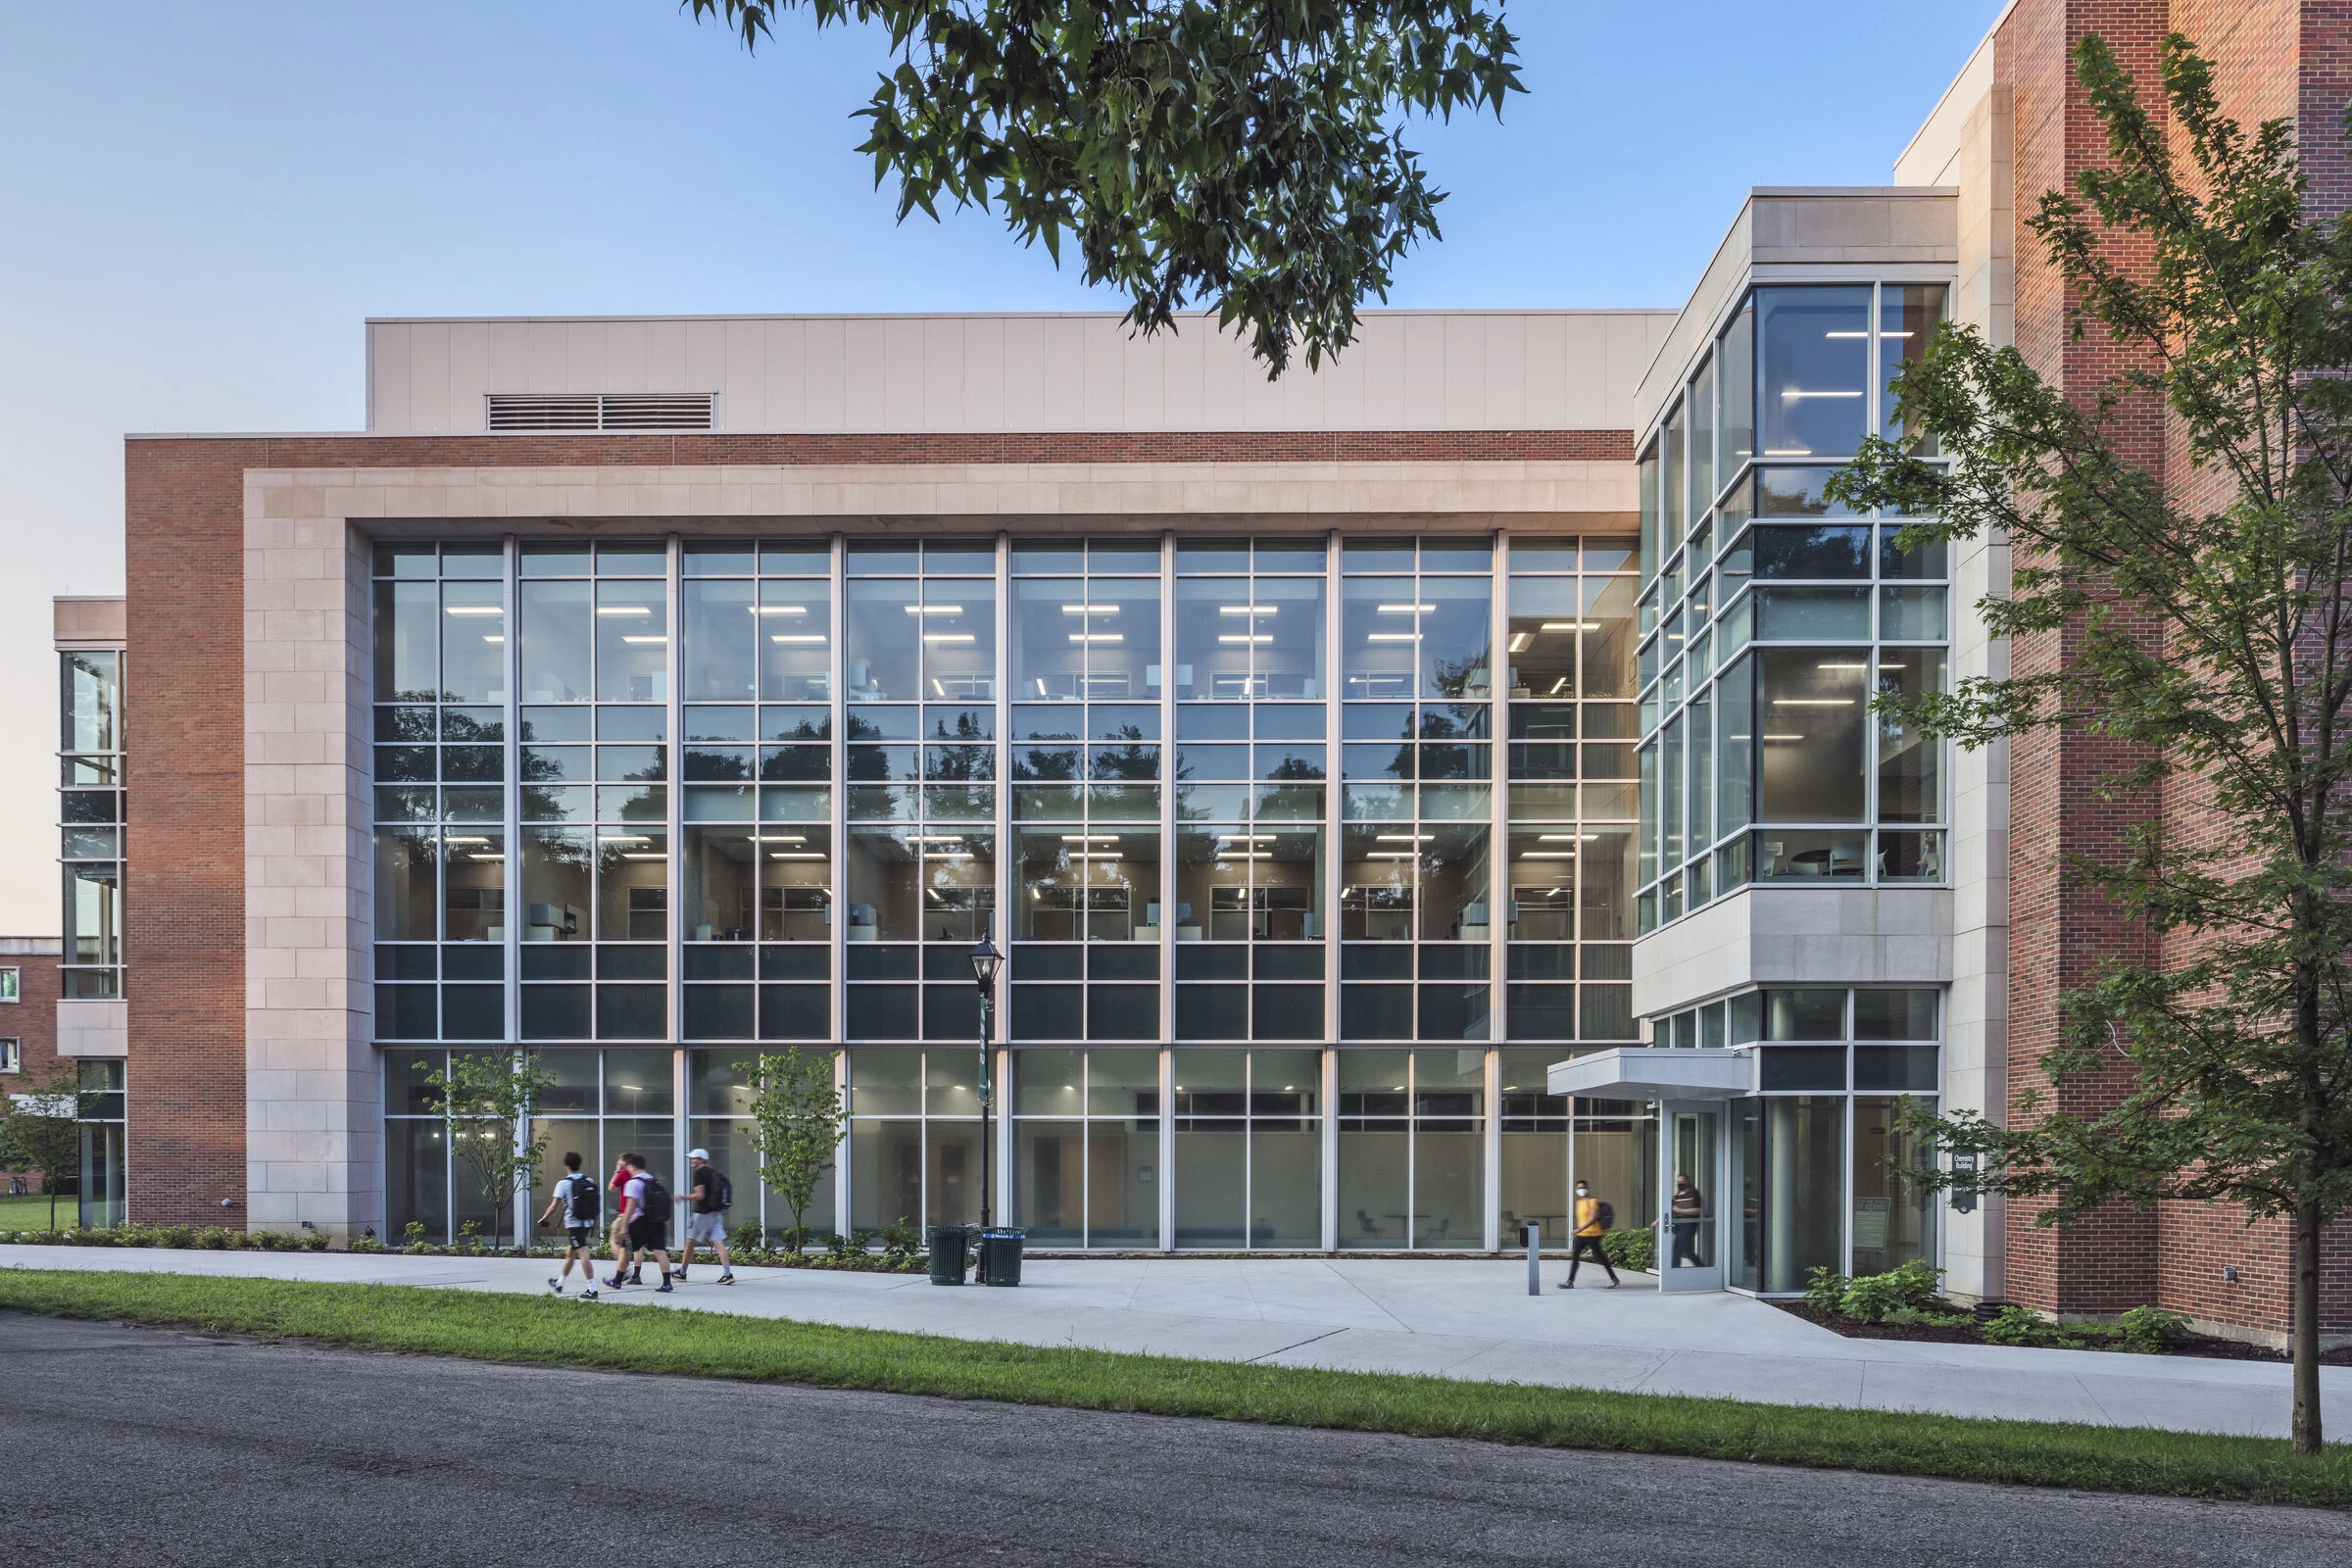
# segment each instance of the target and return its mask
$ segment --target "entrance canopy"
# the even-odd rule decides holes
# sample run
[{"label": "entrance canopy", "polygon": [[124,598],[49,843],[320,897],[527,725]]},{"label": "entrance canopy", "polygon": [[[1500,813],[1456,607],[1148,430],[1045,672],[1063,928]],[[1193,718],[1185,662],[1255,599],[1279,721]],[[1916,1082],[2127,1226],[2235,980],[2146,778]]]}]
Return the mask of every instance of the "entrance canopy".
[{"label": "entrance canopy", "polygon": [[1546,1090],[1552,1095],[1627,1100],[1679,1101],[1726,1100],[1755,1093],[1756,1067],[1751,1053],[1734,1050],[1639,1048],[1616,1048],[1549,1065]]}]

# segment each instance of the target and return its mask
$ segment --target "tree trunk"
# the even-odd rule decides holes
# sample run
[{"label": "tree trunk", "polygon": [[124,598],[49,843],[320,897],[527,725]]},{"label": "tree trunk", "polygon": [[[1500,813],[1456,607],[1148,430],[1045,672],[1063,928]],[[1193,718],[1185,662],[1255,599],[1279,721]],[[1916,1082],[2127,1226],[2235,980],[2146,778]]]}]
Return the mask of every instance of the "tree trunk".
[{"label": "tree trunk", "polygon": [[2297,1205],[2294,1213],[2292,1313],[2293,1446],[2298,1453],[2317,1455],[2323,1451],[2319,1337],[2321,1224],[2318,1203],[2307,1200]]}]

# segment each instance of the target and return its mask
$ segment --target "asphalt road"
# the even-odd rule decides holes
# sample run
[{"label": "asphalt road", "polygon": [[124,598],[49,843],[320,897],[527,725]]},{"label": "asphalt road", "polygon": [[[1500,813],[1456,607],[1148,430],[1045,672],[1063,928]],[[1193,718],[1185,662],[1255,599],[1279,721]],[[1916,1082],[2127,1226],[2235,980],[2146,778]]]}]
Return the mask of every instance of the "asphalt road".
[{"label": "asphalt road", "polygon": [[2352,1513],[2210,1504],[1463,1443],[299,1348],[0,1313],[0,1565],[438,1564],[939,1564],[977,1556],[1027,1564],[1412,1564],[1926,1562],[1937,1564],[2343,1564],[2352,1560]]}]

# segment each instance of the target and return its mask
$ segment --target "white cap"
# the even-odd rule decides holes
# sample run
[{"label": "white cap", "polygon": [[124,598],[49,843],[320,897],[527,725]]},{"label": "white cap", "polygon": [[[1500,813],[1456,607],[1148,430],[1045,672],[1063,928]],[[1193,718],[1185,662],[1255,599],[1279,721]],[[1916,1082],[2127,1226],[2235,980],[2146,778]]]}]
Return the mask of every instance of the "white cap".
[{"label": "white cap", "polygon": [[689,1151],[689,1158],[709,1159],[708,1150],[697,1148]]}]

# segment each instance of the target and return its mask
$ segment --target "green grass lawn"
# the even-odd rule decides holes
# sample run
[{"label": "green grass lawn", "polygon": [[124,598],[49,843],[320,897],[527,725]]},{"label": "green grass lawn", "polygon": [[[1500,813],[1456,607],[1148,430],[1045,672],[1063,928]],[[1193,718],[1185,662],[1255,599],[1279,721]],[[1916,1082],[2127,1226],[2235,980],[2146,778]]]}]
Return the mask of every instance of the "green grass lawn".
[{"label": "green grass lawn", "polygon": [[0,1307],[492,1360],[719,1378],[1576,1448],[1592,1448],[2090,1490],[2335,1506],[2352,1505],[2352,1445],[2308,1459],[2282,1441],[2074,1425],[1877,1412],[1189,1360],[1064,1348],[1036,1348],[710,1313],[587,1305],[571,1300],[410,1288],[0,1268]]},{"label": "green grass lawn", "polygon": [[[0,1230],[30,1229],[46,1229],[50,1227],[50,1200],[45,1196],[14,1197],[4,1195],[4,1183],[0,1183]],[[71,1193],[58,1197],[56,1212],[58,1227],[71,1228],[76,1224],[78,1200]]]}]

